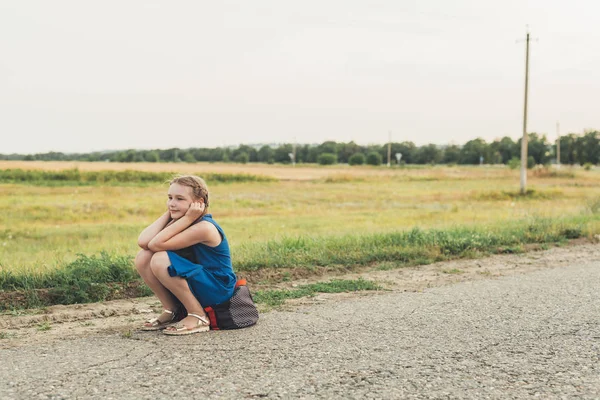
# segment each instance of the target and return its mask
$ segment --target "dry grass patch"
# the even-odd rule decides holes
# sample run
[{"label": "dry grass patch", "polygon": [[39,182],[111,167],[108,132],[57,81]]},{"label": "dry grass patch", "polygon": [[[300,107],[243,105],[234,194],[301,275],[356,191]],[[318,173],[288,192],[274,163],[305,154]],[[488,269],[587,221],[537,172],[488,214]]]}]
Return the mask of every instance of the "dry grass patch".
[{"label": "dry grass patch", "polygon": [[[335,236],[397,232],[417,226],[426,229],[450,229],[458,226],[481,227],[537,216],[548,218],[594,214],[596,198],[600,198],[600,174],[593,171],[578,171],[575,183],[581,182],[584,186],[566,186],[569,180],[532,178],[529,183],[535,194],[520,201],[513,200],[518,188],[519,174],[506,168],[454,167],[412,168],[334,167],[329,168],[256,165],[198,164],[150,164],[20,162],[22,166],[67,168],[77,166],[82,172],[89,168],[152,168],[172,171],[174,167],[190,168],[190,172],[197,172],[206,166],[220,173],[239,171],[250,173],[284,171],[295,178],[276,182],[239,182],[209,185],[211,192],[211,211],[227,233],[235,260],[244,245],[291,237]],[[137,251],[136,239],[139,232],[165,210],[167,184],[159,183],[140,186],[73,186],[45,187],[17,184],[0,184],[0,268],[13,271],[49,271],[76,259],[77,253],[96,254],[104,250],[133,256]],[[0,166],[15,168],[16,162],[0,162]],[[317,170],[318,179],[303,180]],[[330,176],[332,180],[327,182],[323,176]]]}]

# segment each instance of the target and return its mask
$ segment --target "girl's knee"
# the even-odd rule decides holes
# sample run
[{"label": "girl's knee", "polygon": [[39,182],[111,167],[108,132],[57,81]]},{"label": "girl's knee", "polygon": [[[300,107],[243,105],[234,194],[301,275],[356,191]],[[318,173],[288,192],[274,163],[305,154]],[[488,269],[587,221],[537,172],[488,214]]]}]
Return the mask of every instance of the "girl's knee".
[{"label": "girl's knee", "polygon": [[137,270],[140,271],[150,268],[150,264],[152,257],[154,253],[148,250],[141,249],[138,253],[135,258],[135,259],[134,263]]},{"label": "girl's knee", "polygon": [[153,254],[151,259],[150,266],[155,275],[167,269],[170,265],[170,261],[168,255],[166,251],[161,251]]}]

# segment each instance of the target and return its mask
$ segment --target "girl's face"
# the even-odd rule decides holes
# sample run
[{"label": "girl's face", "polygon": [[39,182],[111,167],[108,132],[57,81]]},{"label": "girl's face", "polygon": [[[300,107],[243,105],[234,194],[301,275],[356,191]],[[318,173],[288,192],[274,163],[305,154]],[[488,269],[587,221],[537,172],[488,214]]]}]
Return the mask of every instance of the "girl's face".
[{"label": "girl's face", "polygon": [[168,194],[167,206],[170,213],[171,218],[175,220],[180,218],[184,216],[190,206],[195,200],[193,196],[193,192],[191,187],[182,185],[177,183],[174,183],[169,187]]}]

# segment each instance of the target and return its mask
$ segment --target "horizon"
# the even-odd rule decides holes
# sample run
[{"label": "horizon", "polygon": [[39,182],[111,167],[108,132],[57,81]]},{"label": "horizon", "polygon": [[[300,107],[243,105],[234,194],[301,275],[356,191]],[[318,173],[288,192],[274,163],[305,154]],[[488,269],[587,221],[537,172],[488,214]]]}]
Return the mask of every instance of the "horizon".
[{"label": "horizon", "polygon": [[[53,151],[33,153],[4,153],[0,152],[0,155],[10,156],[11,155],[21,155],[25,156],[30,155],[56,153],[61,153],[66,155],[79,154],[110,153],[127,151],[131,150],[136,151],[164,151],[172,149],[182,150],[199,149],[215,149],[220,148],[233,149],[237,149],[242,146],[246,146],[254,148],[257,150],[264,146],[275,148],[280,146],[289,145],[316,147],[328,141],[318,143],[293,143],[289,142],[275,143],[258,143],[254,144],[242,143],[238,145],[219,146],[211,147],[181,147],[159,148],[132,148],[110,149],[99,150],[79,152],[71,152]],[[441,149],[451,146],[456,146],[461,147],[471,140],[483,139],[488,144],[499,141],[507,136],[486,140],[481,137],[474,138],[462,143],[427,143],[420,145],[415,144],[416,148],[432,144]],[[398,144],[412,141],[396,142],[390,142],[374,143],[362,144],[353,142],[361,147],[378,146],[385,146],[389,143]],[[592,129],[587,129],[580,133],[570,132],[561,136],[573,134],[578,135],[582,135],[588,132],[600,132],[600,130]],[[550,141],[547,137],[549,146],[554,146],[556,142]],[[517,139],[511,138],[516,144],[522,137],[518,137]],[[537,132],[530,132],[527,134],[536,134],[546,136]],[[347,142],[333,141],[336,143],[352,143],[352,141]]]}]

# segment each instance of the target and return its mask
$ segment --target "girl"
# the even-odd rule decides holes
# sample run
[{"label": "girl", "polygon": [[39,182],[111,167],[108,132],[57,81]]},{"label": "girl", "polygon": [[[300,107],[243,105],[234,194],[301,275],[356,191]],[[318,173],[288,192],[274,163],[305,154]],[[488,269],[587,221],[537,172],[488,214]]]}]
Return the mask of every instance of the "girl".
[{"label": "girl", "polygon": [[[212,306],[230,299],[233,294],[236,278],[232,268],[229,246],[223,230],[206,211],[209,205],[208,189],[205,182],[199,176],[176,176],[170,183],[168,192],[167,211],[153,223],[142,231],[138,239],[138,245],[142,248],[135,258],[135,265],[141,277],[159,299],[164,309],[162,314],[144,324],[141,330],[160,330],[169,335],[183,335],[210,330],[209,320],[204,311],[204,307]],[[177,321],[184,312],[187,311],[187,317]]]}]

